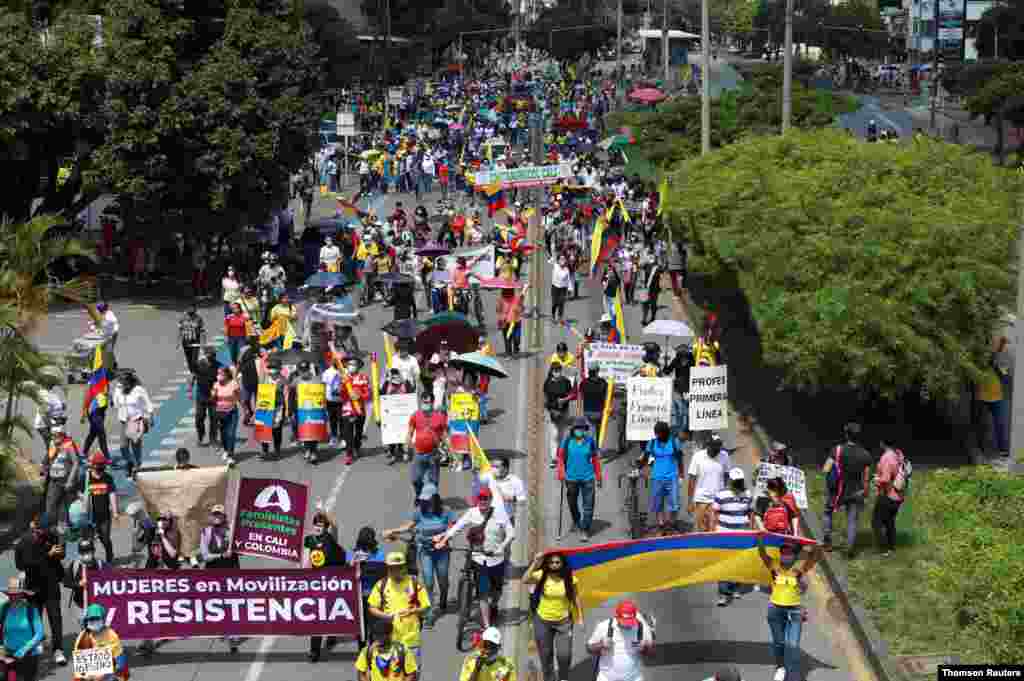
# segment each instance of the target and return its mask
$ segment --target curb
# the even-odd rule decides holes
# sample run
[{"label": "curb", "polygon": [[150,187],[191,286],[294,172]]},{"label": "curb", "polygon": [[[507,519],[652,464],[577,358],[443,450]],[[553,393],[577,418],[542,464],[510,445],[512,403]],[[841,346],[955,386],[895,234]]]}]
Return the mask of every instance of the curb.
[{"label": "curb", "polygon": [[[888,650],[888,646],[872,623],[863,608],[851,602],[847,590],[848,576],[842,566],[835,565],[826,557],[818,562],[825,577],[824,584],[827,588],[829,599],[838,603],[862,653],[877,681],[903,681],[904,676],[895,671]],[[703,320],[698,307],[685,298],[677,298],[672,295],[673,304],[678,302],[686,319],[696,332],[703,333]],[[748,430],[761,453],[769,450],[771,439],[760,424],[748,414],[742,414],[748,422]],[[822,533],[817,517],[812,513],[800,513],[801,524],[807,536],[817,541]],[[734,416],[740,416],[737,409],[733,408]]]}]

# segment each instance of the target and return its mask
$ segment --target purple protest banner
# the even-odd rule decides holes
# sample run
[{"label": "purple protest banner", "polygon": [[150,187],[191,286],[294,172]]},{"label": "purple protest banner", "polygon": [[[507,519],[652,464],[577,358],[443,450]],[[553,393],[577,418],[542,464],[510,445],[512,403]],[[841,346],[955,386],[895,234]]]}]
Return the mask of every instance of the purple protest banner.
[{"label": "purple protest banner", "polygon": [[323,635],[358,639],[362,615],[358,568],[354,567],[332,567],[320,569],[238,570],[233,569],[168,571],[106,569],[87,572],[86,598],[88,603],[99,603],[107,609],[109,624],[122,639],[132,640],[235,636],[293,635],[298,636]]},{"label": "purple protest banner", "polygon": [[233,529],[232,546],[235,554],[267,558],[300,563],[303,549],[303,531],[307,511],[308,485],[278,479],[242,478],[238,482],[235,518]]}]

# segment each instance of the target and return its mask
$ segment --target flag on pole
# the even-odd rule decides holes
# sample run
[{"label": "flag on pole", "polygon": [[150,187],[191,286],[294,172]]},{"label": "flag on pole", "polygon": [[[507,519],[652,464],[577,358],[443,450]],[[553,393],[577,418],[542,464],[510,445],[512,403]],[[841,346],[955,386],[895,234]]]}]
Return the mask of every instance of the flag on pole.
[{"label": "flag on pole", "polygon": [[625,330],[624,320],[624,316],[621,297],[622,293],[622,286],[618,287],[614,304],[614,312],[613,316],[614,326],[618,334],[618,339],[616,342],[624,344],[628,342]]},{"label": "flag on pole", "polygon": [[607,380],[608,386],[605,403],[602,412],[602,416],[598,440],[598,449],[603,448],[604,441],[607,430],[608,421],[612,410],[614,391],[614,380]]},{"label": "flag on pole", "polygon": [[391,369],[393,360],[394,350],[390,335],[383,333],[384,339],[384,346],[386,358],[386,365],[389,370]]},{"label": "flag on pole", "polygon": [[91,374],[88,380],[83,402],[83,413],[93,414],[96,410],[107,406],[108,402],[109,373],[105,365],[103,348],[102,344],[95,348]]},{"label": "flag on pole", "polygon": [[492,473],[492,466],[475,433],[470,428],[469,432],[470,440],[470,454],[473,467],[481,477]]},{"label": "flag on pole", "polygon": [[380,385],[380,371],[377,353],[371,353],[371,376],[372,388],[373,410],[375,417],[379,425],[381,422]]}]

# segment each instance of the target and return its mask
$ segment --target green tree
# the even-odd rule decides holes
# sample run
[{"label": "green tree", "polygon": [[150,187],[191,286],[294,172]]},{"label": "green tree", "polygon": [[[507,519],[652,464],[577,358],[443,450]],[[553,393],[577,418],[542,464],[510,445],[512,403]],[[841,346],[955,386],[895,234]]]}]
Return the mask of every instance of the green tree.
[{"label": "green tree", "polygon": [[[608,43],[614,34],[613,29],[600,24],[599,17],[589,11],[576,11],[570,5],[552,7],[542,12],[526,36],[527,44],[531,47],[548,51],[558,60],[575,61],[587,53],[592,53]],[[577,26],[589,26],[578,30],[561,30]]]},{"label": "green tree", "polygon": [[1024,0],[997,0],[985,11],[978,23],[976,47],[981,58],[986,59],[994,58],[1016,60],[1024,59]]},{"label": "green tree", "polygon": [[807,391],[840,386],[891,399],[920,390],[937,399],[956,399],[965,381],[979,378],[988,364],[990,335],[1015,296],[1016,197],[1024,186],[1021,175],[994,166],[985,156],[942,142],[923,140],[910,145],[864,144],[842,131],[830,129],[748,139],[674,167],[667,211],[671,222],[696,245],[692,267],[720,284],[731,282],[744,292],[757,325],[765,363],[779,368],[784,385]]},{"label": "green tree", "polygon": [[1024,124],[1024,64],[1008,64],[1003,66],[989,78],[965,102],[967,110],[973,115],[983,117],[986,125],[993,124],[997,132],[997,142],[996,151],[1002,162],[1005,152],[1004,121],[1008,120],[1017,125]]}]

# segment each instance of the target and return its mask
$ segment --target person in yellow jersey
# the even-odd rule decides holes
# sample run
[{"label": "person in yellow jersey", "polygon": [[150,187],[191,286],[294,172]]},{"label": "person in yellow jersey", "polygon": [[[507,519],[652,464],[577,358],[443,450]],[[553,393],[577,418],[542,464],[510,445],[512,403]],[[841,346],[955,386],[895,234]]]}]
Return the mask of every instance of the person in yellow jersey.
[{"label": "person in yellow jersey", "polygon": [[797,563],[806,547],[794,542],[788,542],[781,547],[778,560],[768,554],[764,544],[764,533],[758,535],[758,550],[762,561],[771,573],[771,592],[767,615],[772,638],[772,648],[776,665],[774,681],[799,681],[803,678],[800,671],[800,640],[804,615],[802,605],[803,577],[811,570],[822,555],[822,546],[816,543],[799,567]]},{"label": "person in yellow jersey", "polygon": [[373,641],[362,649],[355,664],[355,668],[358,673],[359,681],[413,681],[419,677],[419,669],[416,656],[407,646],[393,639],[393,623],[387,620],[377,620],[372,627]]},{"label": "person in yellow jersey", "polygon": [[421,583],[414,577],[408,574],[405,555],[400,552],[390,552],[385,559],[387,576],[377,581],[370,593],[368,600],[370,614],[375,617],[392,623],[392,637],[412,652],[416,659],[418,668],[422,663],[421,646],[421,619],[430,608],[429,596]]},{"label": "person in yellow jersey", "polygon": [[564,369],[575,368],[576,362],[576,358],[569,350],[566,342],[559,342],[554,353],[550,356],[549,365],[559,364]]},{"label": "person in yellow jersey", "polygon": [[495,627],[489,627],[482,633],[479,649],[469,654],[464,660],[458,681],[516,681],[516,671],[514,663],[511,659],[500,654],[502,638],[500,630]]}]

